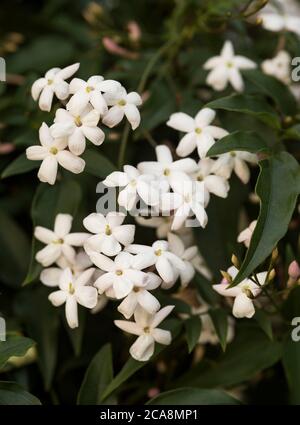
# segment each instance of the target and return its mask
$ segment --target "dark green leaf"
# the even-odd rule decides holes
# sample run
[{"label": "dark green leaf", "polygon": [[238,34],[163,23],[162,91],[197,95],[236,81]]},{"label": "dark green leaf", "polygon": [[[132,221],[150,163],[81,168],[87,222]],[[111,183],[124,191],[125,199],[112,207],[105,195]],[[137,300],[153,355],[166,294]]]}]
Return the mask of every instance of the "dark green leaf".
[{"label": "dark green leaf", "polygon": [[0,368],[3,367],[8,359],[13,356],[18,356],[16,357],[24,356],[27,352],[35,343],[34,341],[28,338],[22,336],[14,335],[8,335],[6,341],[0,341]]},{"label": "dark green leaf", "polygon": [[290,392],[290,403],[294,405],[300,405],[300,345],[299,341],[293,341],[290,334],[288,335],[284,343],[283,350],[283,359],[282,359],[286,377],[289,386]]},{"label": "dark green leaf", "polygon": [[271,340],[273,340],[273,336],[272,325],[270,318],[263,310],[259,310],[257,308],[255,314],[253,317],[257,322],[261,328],[270,339]]},{"label": "dark green leaf", "polygon": [[225,310],[220,308],[216,309],[211,309],[209,310],[209,314],[211,318],[214,325],[215,330],[220,342],[223,351],[225,351],[227,343],[228,323],[228,316]]},{"label": "dark green leaf", "polygon": [[186,334],[188,346],[189,353],[191,353],[194,348],[198,342],[198,341],[200,337],[202,325],[202,322],[200,317],[194,316],[184,321],[184,325],[186,329]]},{"label": "dark green leaf", "polygon": [[101,402],[103,392],[112,380],[113,376],[112,353],[110,344],[105,344],[94,357],[91,362],[86,372],[81,386],[79,392],[77,402],[78,405],[91,405],[112,404],[113,400],[110,398],[105,402]]},{"label": "dark green leaf", "polygon": [[248,132],[236,131],[223,138],[218,142],[213,145],[208,152],[206,156],[214,156],[218,155],[232,151],[246,151],[254,153],[267,152],[269,148],[263,140],[256,133],[252,132]]},{"label": "dark green leaf", "polygon": [[162,393],[152,399],[145,404],[150,405],[237,405],[241,404],[239,401],[228,395],[224,392],[219,390],[211,390],[191,388],[180,388]]},{"label": "dark green leaf", "polygon": [[33,170],[39,167],[41,162],[39,161],[32,161],[28,160],[25,153],[23,153],[8,165],[4,170],[1,175],[1,179],[7,178],[8,177],[25,173]]},{"label": "dark green leaf", "polygon": [[281,152],[270,158],[259,163],[261,169],[256,188],[256,192],[261,201],[260,212],[257,224],[253,233],[248,251],[239,271],[233,283],[233,286],[239,283],[250,275],[254,270],[258,266],[264,261],[287,231],[290,220],[293,213],[298,195],[300,191],[300,167],[296,160],[289,154],[285,152]]},{"label": "dark green leaf", "polygon": [[211,282],[207,280],[204,276],[197,272],[196,273],[193,279],[193,283],[194,283],[201,297],[206,302],[211,305],[215,305],[216,304],[218,300],[218,296],[216,292],[213,288]]},{"label": "dark green leaf", "polygon": [[99,152],[96,149],[88,148],[81,157],[86,161],[85,172],[97,177],[103,178],[114,171],[116,171],[116,167],[112,162]]},{"label": "dark green leaf", "polygon": [[26,391],[19,385],[13,382],[1,381],[0,384],[0,405],[41,405],[41,402],[34,396]]},{"label": "dark green leaf", "polygon": [[208,103],[206,106],[213,109],[220,109],[228,111],[244,113],[255,117],[271,127],[276,129],[280,129],[280,123],[277,115],[273,109],[263,97],[258,96],[238,94],[233,95],[218,99]]}]

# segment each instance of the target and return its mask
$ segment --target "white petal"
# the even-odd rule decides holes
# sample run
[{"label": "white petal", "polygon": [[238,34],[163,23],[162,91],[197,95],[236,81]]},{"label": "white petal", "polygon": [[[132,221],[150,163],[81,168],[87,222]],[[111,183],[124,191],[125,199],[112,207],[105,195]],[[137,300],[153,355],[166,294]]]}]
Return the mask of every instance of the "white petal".
[{"label": "white petal", "polygon": [[253,61],[243,56],[235,56],[233,61],[235,66],[240,69],[253,69],[257,67],[256,63]]},{"label": "white petal", "polygon": [[205,178],[205,186],[208,188],[209,192],[210,192],[220,197],[225,198],[227,197],[229,189],[229,185],[227,180],[220,176],[210,175]]},{"label": "white petal", "polygon": [[129,183],[126,173],[122,172],[114,171],[116,172],[113,172],[109,175],[106,178],[103,182],[103,184],[109,187],[120,187],[125,186]]},{"label": "white petal", "polygon": [[227,61],[232,59],[234,55],[234,51],[232,42],[228,40],[224,43],[222,50],[221,51],[221,56]]},{"label": "white petal", "polygon": [[45,285],[49,287],[54,287],[59,285],[59,281],[62,271],[60,268],[55,267],[51,267],[43,270],[40,275],[40,281]]},{"label": "white petal", "polygon": [[57,238],[54,232],[48,229],[41,226],[36,226],[34,231],[34,235],[36,239],[37,239],[45,244],[49,244],[55,240],[57,239]]},{"label": "white petal", "polygon": [[56,74],[56,78],[57,77],[63,80],[70,78],[75,72],[79,69],[80,63],[75,63],[62,69]]},{"label": "white petal", "polygon": [[107,224],[107,221],[102,213],[92,213],[86,217],[83,221],[83,223],[86,229],[92,233],[98,234],[99,233],[103,233]]},{"label": "white petal", "polygon": [[27,147],[26,152],[27,159],[32,160],[44,160],[48,154],[48,150],[44,147],[38,145],[36,146]]},{"label": "white petal", "polygon": [[176,151],[177,155],[181,157],[185,157],[189,155],[193,152],[196,147],[197,143],[197,137],[195,133],[196,132],[190,132],[185,135],[180,141],[177,147]]},{"label": "white petal", "polygon": [[113,235],[107,236],[108,235],[103,235],[103,237],[101,245],[101,250],[103,253],[104,254],[108,256],[114,256],[118,254],[121,250],[122,248],[120,244]]},{"label": "white petal", "polygon": [[83,171],[85,167],[85,161],[77,156],[68,151],[64,150],[57,153],[57,160],[60,165],[67,170],[75,174],[80,174],[78,173],[84,172]]},{"label": "white petal", "polygon": [[127,319],[131,319],[130,318],[133,314],[137,305],[137,297],[136,293],[132,292],[133,293],[128,294],[121,303],[118,307],[118,311]]},{"label": "white petal", "polygon": [[154,352],[155,343],[154,342],[154,338],[150,335],[142,335],[137,338],[137,339],[133,345],[131,346],[129,351],[131,355],[135,360],[140,361],[147,361],[150,359]]},{"label": "white petal", "polygon": [[79,324],[78,321],[78,308],[76,299],[74,295],[72,296],[68,296],[66,302],[65,309],[66,319],[68,324],[71,329],[77,328]]},{"label": "white petal", "polygon": [[63,238],[70,232],[72,224],[73,218],[70,214],[60,214],[62,213],[56,215],[54,226],[54,231],[58,238]]},{"label": "white petal", "polygon": [[138,303],[139,303],[141,307],[145,309],[149,314],[153,314],[157,312],[160,308],[160,304],[158,300],[149,292],[146,290],[141,289],[137,294]]},{"label": "white petal", "polygon": [[124,213],[123,213],[112,211],[113,212],[109,212],[106,216],[107,224],[108,222],[109,226],[113,228],[121,225],[126,217]]},{"label": "white petal", "polygon": [[41,110],[45,111],[50,112],[53,98],[53,93],[54,95],[52,88],[48,85],[46,85],[43,89],[40,96],[39,101],[39,106]]},{"label": "white petal", "polygon": [[75,260],[76,252],[74,248],[69,245],[65,244],[63,244],[62,247],[62,252],[63,254],[66,258],[71,264],[74,264]]},{"label": "white petal", "polygon": [[235,161],[234,170],[236,174],[244,184],[248,183],[248,182],[250,178],[250,171],[248,166],[245,161],[235,158]]},{"label": "white petal", "polygon": [[98,267],[102,270],[109,272],[111,272],[115,270],[115,265],[113,261],[105,256],[101,254],[97,253],[93,253],[89,255],[92,262]]},{"label": "white petal", "polygon": [[158,273],[164,282],[169,283],[169,282],[173,282],[174,278],[174,272],[172,267],[168,260],[164,257],[166,256],[160,256],[162,257],[158,257],[158,259],[156,262],[155,266]]},{"label": "white petal", "polygon": [[68,145],[71,152],[75,155],[80,155],[84,152],[86,145],[85,137],[84,135],[81,127],[75,129],[73,133],[69,136]]},{"label": "white petal", "polygon": [[167,345],[171,344],[172,339],[171,332],[166,330],[160,329],[154,329],[152,333],[153,336],[156,342],[160,344]]},{"label": "white petal", "polygon": [[127,94],[127,99],[126,99],[128,103],[131,103],[137,106],[141,105],[142,103],[142,99],[140,95],[136,92],[131,92]]},{"label": "white petal", "polygon": [[242,293],[235,298],[235,299],[233,307],[233,315],[238,318],[244,318],[242,317],[251,318],[255,314],[255,310],[253,302],[250,298],[248,298],[246,294]]},{"label": "white petal", "polygon": [[182,257],[184,253],[185,250],[184,245],[182,241],[179,236],[174,234],[175,233],[168,233],[168,237],[169,249],[175,254],[180,257]]},{"label": "white petal", "polygon": [[84,80],[77,78],[73,78],[70,83],[69,85],[69,89],[70,93],[74,94],[75,93],[80,90],[86,87],[86,82]]},{"label": "white petal", "polygon": [[108,107],[106,102],[101,92],[94,90],[96,91],[93,91],[90,97],[90,101],[93,107],[102,115],[103,115],[108,112]]},{"label": "white petal", "polygon": [[126,246],[132,243],[134,239],[135,230],[135,226],[133,225],[120,225],[122,226],[118,226],[113,229],[113,235],[122,245]]},{"label": "white petal", "polygon": [[111,128],[115,126],[121,122],[124,116],[124,111],[121,107],[117,106],[114,106],[109,109],[109,110],[104,116],[102,120],[102,122],[110,128]]},{"label": "white petal", "polygon": [[192,264],[186,261],[185,263],[185,267],[184,269],[180,271],[181,284],[184,288],[185,287],[190,283],[193,278],[195,274],[195,270]]},{"label": "white petal", "polygon": [[65,243],[69,245],[79,247],[79,246],[83,246],[85,242],[90,236],[90,234],[88,233],[79,232],[77,233],[71,233],[67,235],[66,236],[64,239]]},{"label": "white petal", "polygon": [[105,138],[105,135],[103,131],[98,127],[91,127],[83,126],[82,129],[82,131],[85,137],[96,146],[100,146],[103,142]]},{"label": "white petal", "polygon": [[52,186],[54,184],[56,180],[57,172],[58,165],[57,160],[54,155],[49,155],[43,160],[38,172],[38,177],[41,182],[48,183]]},{"label": "white petal", "polygon": [[157,312],[153,318],[151,323],[151,327],[156,328],[171,312],[174,308],[176,306],[169,305],[171,306],[166,306],[161,309],[161,310]]},{"label": "white petal", "polygon": [[40,78],[34,82],[31,88],[31,94],[34,100],[36,101],[38,98],[41,92],[46,85],[47,84],[47,80],[44,78]]},{"label": "white petal", "polygon": [[81,113],[85,108],[88,104],[90,99],[90,94],[85,90],[87,89],[83,88],[79,90],[70,98],[70,99],[66,106],[67,109],[74,115],[80,115]]},{"label": "white petal", "polygon": [[124,331],[137,336],[141,335],[141,328],[134,322],[130,322],[122,320],[115,320],[114,323],[115,325]]},{"label": "white petal", "polygon": [[49,301],[56,307],[60,306],[66,302],[67,296],[68,295],[67,292],[60,290],[53,292],[48,296]]},{"label": "white petal", "polygon": [[82,286],[78,288],[77,287],[75,293],[77,302],[84,307],[88,308],[90,309],[95,307],[97,303],[98,298],[97,289],[91,286]]},{"label": "white petal", "polygon": [[49,244],[41,250],[37,252],[35,257],[37,261],[41,263],[44,267],[47,267],[54,263],[60,256],[61,254],[61,246],[58,245],[60,244]]},{"label": "white petal", "polygon": [[110,273],[106,273],[101,276],[94,282],[94,286],[98,289],[99,293],[99,294],[103,294],[105,292],[112,286],[113,282],[113,277],[112,273],[108,272]]},{"label": "white petal", "polygon": [[195,126],[193,118],[186,114],[181,112],[177,113],[175,113],[171,115],[167,123],[168,126],[173,128],[179,131],[186,132],[191,132],[193,131]]},{"label": "white petal", "polygon": [[140,122],[141,119],[139,110],[137,108],[134,104],[126,104],[124,108],[124,110],[126,117],[130,123],[132,128],[132,130],[134,130],[139,126]]},{"label": "white petal", "polygon": [[60,81],[59,83],[55,84],[55,89],[54,89],[56,97],[59,99],[63,100],[67,98],[69,94],[69,87],[68,83],[64,81]]},{"label": "white petal", "polygon": [[241,74],[238,69],[234,68],[231,68],[228,75],[229,75],[229,80],[231,84],[236,91],[241,92],[244,90],[244,83]]},{"label": "white petal", "polygon": [[215,118],[215,114],[216,115],[215,111],[209,108],[204,108],[200,110],[195,117],[195,121],[197,126],[201,128],[204,127],[208,126]]}]

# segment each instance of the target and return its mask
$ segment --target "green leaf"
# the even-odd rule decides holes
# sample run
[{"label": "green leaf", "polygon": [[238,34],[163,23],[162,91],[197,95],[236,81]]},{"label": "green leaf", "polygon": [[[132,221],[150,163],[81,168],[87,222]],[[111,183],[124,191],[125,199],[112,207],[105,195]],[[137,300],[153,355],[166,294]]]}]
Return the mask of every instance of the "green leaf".
[{"label": "green leaf", "polygon": [[233,95],[217,99],[209,103],[205,106],[214,109],[219,109],[234,112],[244,113],[254,117],[260,120],[269,126],[275,129],[280,129],[280,123],[277,115],[272,108],[264,98],[257,95],[251,95],[235,94]]},{"label": "green leaf", "polygon": [[202,388],[229,387],[239,384],[253,378],[256,374],[278,362],[282,355],[282,345],[276,341],[272,341],[260,330],[256,324],[246,323],[239,326],[237,330],[237,334],[232,343],[228,345],[226,352],[215,363],[204,366],[200,363],[184,375],[176,382],[174,382],[174,386],[182,386],[187,385]]},{"label": "green leaf", "polygon": [[30,286],[19,293],[15,303],[15,310],[16,314],[24,324],[29,335],[36,341],[38,356],[38,364],[43,376],[45,389],[50,390],[53,376],[56,365],[57,357],[59,322],[59,309],[52,306],[48,299],[49,289],[43,286]]},{"label": "green leaf", "polygon": [[[67,213],[74,216],[81,200],[81,189],[78,183],[73,180],[65,179],[59,182],[56,182],[55,186],[50,186],[42,183],[38,187],[32,204],[31,215],[33,223],[33,228],[39,225],[51,229],[53,229],[55,217],[59,213]],[[31,259],[29,269],[23,285],[25,285],[34,281],[38,276],[41,270],[40,265],[36,263],[35,258],[36,253],[43,245],[33,238],[32,245]]]},{"label": "green leaf", "polygon": [[293,115],[298,111],[297,102],[295,98],[292,94],[289,88],[281,82],[276,78],[265,74],[258,70],[248,70],[243,73],[247,79],[253,83],[259,90],[260,95],[262,92],[266,94],[274,100],[277,106],[284,114],[289,115]]},{"label": "green leaf", "polygon": [[248,132],[236,131],[223,138],[212,146],[208,152],[206,156],[214,156],[218,155],[232,151],[247,151],[252,153],[267,152],[269,149],[263,139],[255,133],[250,131]]},{"label": "green leaf", "polygon": [[194,316],[184,321],[184,325],[186,329],[186,334],[189,352],[190,354],[198,342],[201,333],[202,323],[201,318],[196,316]]},{"label": "green leaf", "polygon": [[264,261],[287,231],[291,217],[295,208],[297,197],[300,191],[300,167],[296,160],[291,155],[286,152],[281,152],[270,158],[260,162],[261,171],[256,186],[256,192],[261,201],[259,218],[253,234],[251,240],[246,256],[236,277],[233,282],[233,286],[239,283],[250,275],[254,270],[258,266]]},{"label": "green leaf", "polygon": [[289,386],[290,394],[290,403],[294,405],[300,405],[300,345],[299,341],[294,341],[291,339],[291,335],[288,335],[284,343],[283,350],[283,359],[282,359],[286,377]]},{"label": "green leaf", "polygon": [[[147,364],[149,362],[140,362],[130,357],[121,370],[110,383],[105,390],[102,396],[101,401],[106,400],[108,396],[109,396],[126,381],[135,373]],[[164,322],[163,329],[167,329],[171,331],[172,336],[172,340],[177,336],[180,331],[181,327],[181,322],[176,319],[169,319]],[[167,347],[157,344],[156,348],[151,360],[154,360],[162,350]]]},{"label": "green leaf", "polygon": [[29,172],[39,167],[41,162],[39,161],[32,161],[28,160],[25,153],[22,153],[22,154],[10,163],[4,170],[1,175],[1,179]]},{"label": "green leaf", "polygon": [[271,321],[268,315],[262,310],[260,310],[256,309],[255,315],[253,317],[257,322],[260,327],[270,339],[271,340],[273,340],[273,336],[272,325]]},{"label": "green leaf", "polygon": [[85,172],[97,177],[103,178],[114,171],[116,171],[116,166],[108,159],[102,154],[95,149],[89,148],[83,153],[82,158],[86,161]]},{"label": "green leaf", "polygon": [[197,272],[196,273],[192,282],[193,282],[197,289],[201,297],[206,302],[210,305],[215,305],[218,301],[218,294],[214,290],[211,282],[207,280],[204,276]]},{"label": "green leaf", "polygon": [[10,357],[15,356],[19,357],[24,356],[27,352],[35,343],[32,339],[21,336],[15,335],[8,335],[6,341],[0,341],[0,368],[2,368]]},{"label": "green leaf", "polygon": [[80,306],[78,306],[78,319],[79,325],[76,329],[71,329],[67,323],[64,310],[61,310],[61,314],[64,325],[69,337],[74,353],[77,357],[81,354],[82,344],[83,339],[85,330],[87,311],[86,309]]},{"label": "green leaf", "polygon": [[13,217],[7,214],[4,210],[0,210],[0,243],[1,247],[0,264],[0,278],[2,282],[13,287],[18,287],[22,282],[26,273],[30,257],[29,253],[30,251],[30,243],[25,232]]},{"label": "green leaf", "polygon": [[22,387],[15,383],[6,381],[0,381],[0,405],[41,405],[41,402],[34,396],[23,389]]},{"label": "green leaf", "polygon": [[187,387],[188,388],[180,388],[161,393],[146,403],[146,405],[237,405],[241,404],[239,401],[228,395],[224,392],[219,390],[212,390],[191,388]]},{"label": "green leaf", "polygon": [[78,394],[77,403],[79,405],[90,405],[113,404],[112,399],[108,399],[107,402],[102,402],[102,394],[105,389],[113,379],[113,375],[112,352],[110,344],[106,344],[97,353],[92,360],[86,372]]},{"label": "green leaf", "polygon": [[227,342],[228,324],[228,315],[224,309],[219,308],[217,309],[211,309],[209,310],[209,314],[211,318],[214,325],[215,330],[220,342],[223,351],[227,350],[226,349]]}]

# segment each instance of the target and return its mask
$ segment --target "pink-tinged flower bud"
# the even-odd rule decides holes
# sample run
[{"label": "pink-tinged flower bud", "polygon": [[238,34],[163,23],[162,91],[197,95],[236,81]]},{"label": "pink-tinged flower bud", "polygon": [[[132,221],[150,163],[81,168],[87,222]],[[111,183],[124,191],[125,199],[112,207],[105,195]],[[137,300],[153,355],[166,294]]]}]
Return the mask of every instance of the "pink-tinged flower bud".
[{"label": "pink-tinged flower bud", "polygon": [[140,40],[141,36],[141,29],[137,22],[135,21],[129,21],[127,27],[128,31],[130,40],[134,42],[136,42]]},{"label": "pink-tinged flower bud", "polygon": [[288,274],[292,279],[297,280],[300,276],[300,267],[297,261],[295,260],[291,262],[288,269]]},{"label": "pink-tinged flower bud", "polygon": [[15,146],[11,143],[0,143],[0,155],[3,155],[8,154],[15,150]]},{"label": "pink-tinged flower bud", "polygon": [[117,44],[112,38],[108,37],[103,37],[102,42],[105,49],[110,53],[129,59],[137,59],[138,55],[136,52],[133,52],[126,49]]},{"label": "pink-tinged flower bud", "polygon": [[149,389],[147,394],[149,398],[152,398],[158,395],[160,392],[159,388],[154,387]]}]

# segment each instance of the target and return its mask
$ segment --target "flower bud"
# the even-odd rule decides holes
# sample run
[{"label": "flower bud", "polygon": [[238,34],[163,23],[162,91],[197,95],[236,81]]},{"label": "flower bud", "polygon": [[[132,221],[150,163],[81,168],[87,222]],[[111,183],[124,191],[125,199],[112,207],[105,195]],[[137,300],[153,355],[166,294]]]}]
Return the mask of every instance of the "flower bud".
[{"label": "flower bud", "polygon": [[297,261],[295,260],[291,262],[288,269],[288,274],[292,279],[297,280],[300,276],[300,267]]},{"label": "flower bud", "polygon": [[278,251],[277,247],[272,251],[272,255],[271,258],[273,264],[277,259],[278,257]]},{"label": "flower bud", "polygon": [[272,281],[275,277],[276,276],[276,272],[274,268],[270,271],[270,272],[268,276],[268,282]]},{"label": "flower bud", "polygon": [[232,278],[228,272],[221,270],[220,271],[220,272],[225,280],[229,283],[232,283]]},{"label": "flower bud", "polygon": [[236,255],[234,254],[232,254],[231,259],[232,264],[233,264],[238,270],[240,266],[240,263]]}]

